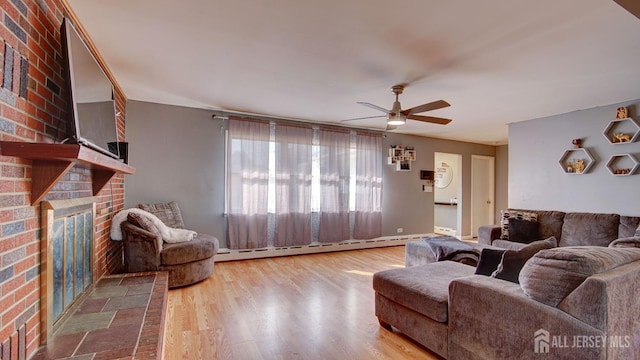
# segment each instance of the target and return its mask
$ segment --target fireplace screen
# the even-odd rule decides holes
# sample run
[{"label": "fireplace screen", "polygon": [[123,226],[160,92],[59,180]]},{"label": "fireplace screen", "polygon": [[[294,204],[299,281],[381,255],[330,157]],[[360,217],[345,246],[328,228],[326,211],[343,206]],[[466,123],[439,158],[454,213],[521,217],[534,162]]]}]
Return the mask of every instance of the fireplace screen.
[{"label": "fireplace screen", "polygon": [[92,213],[90,209],[83,213],[54,220],[53,230],[53,300],[53,322],[57,320],[65,309],[91,284],[91,248],[93,228]]},{"label": "fireplace screen", "polygon": [[82,198],[77,199],[42,202],[43,221],[46,225],[43,232],[42,251],[42,294],[43,298],[41,302],[43,318],[46,322],[42,327],[46,334],[43,338],[43,343],[50,336],[54,325],[93,282],[93,243],[95,223],[95,198]]}]

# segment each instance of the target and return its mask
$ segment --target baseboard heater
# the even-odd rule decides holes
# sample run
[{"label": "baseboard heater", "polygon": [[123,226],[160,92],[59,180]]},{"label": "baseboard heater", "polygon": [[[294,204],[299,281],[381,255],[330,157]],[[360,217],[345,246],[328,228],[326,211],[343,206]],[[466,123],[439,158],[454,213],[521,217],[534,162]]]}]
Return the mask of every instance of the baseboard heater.
[{"label": "baseboard heater", "polygon": [[254,259],[284,256],[309,254],[363,249],[404,245],[408,242],[419,240],[425,236],[433,236],[433,234],[413,234],[405,236],[391,236],[365,240],[350,240],[337,243],[315,243],[308,245],[300,245],[285,247],[271,247],[255,249],[247,249],[233,250],[224,248],[219,250],[215,257],[215,262]]}]

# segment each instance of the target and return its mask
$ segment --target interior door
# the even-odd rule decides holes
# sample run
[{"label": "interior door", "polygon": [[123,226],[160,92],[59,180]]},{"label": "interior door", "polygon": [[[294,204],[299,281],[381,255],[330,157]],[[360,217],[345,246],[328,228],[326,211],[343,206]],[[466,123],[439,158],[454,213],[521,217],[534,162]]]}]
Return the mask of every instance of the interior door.
[{"label": "interior door", "polygon": [[471,188],[471,218],[472,236],[477,238],[478,226],[494,224],[495,198],[495,158],[488,156],[472,155]]}]

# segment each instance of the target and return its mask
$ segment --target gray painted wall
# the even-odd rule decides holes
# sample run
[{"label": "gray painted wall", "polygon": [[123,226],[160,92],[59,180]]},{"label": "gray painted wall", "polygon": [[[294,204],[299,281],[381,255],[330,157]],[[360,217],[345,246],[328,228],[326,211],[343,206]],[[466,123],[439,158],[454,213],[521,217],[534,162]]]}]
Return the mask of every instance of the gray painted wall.
[{"label": "gray painted wall", "polygon": [[[640,181],[640,174],[621,177],[613,177],[605,166],[612,154],[631,153],[640,159],[640,142],[617,145],[611,144],[603,137],[603,132],[610,120],[615,119],[617,106],[628,106],[630,115],[637,121],[640,103],[639,99],[627,102],[578,111],[560,115],[511,124],[509,130],[509,206],[514,208],[613,213],[640,216],[640,192],[638,188]],[[584,148],[588,149],[596,161],[590,172],[582,175],[569,175],[564,173],[558,162],[566,149],[572,148],[571,139],[582,138]]]},{"label": "gray painted wall", "polygon": [[[226,246],[226,232],[224,223],[224,134],[221,130],[224,122],[212,119],[212,111],[134,101],[128,101],[127,106],[127,140],[129,144],[130,164],[137,168],[136,175],[125,177],[125,207],[133,207],[139,203],[162,202],[176,200],[180,205],[186,226],[194,230],[212,234],[220,239],[222,247]],[[495,156],[495,147],[491,146],[397,134],[388,133],[382,144],[386,150],[391,144],[400,144],[414,147],[417,152],[417,161],[412,164],[412,172],[397,172],[393,166],[383,166],[383,236],[396,235],[398,227],[404,227],[404,234],[428,233],[433,231],[434,210],[432,193],[421,192],[424,181],[419,180],[419,170],[434,170],[434,152],[445,152],[462,154],[463,190],[463,212],[462,235],[470,235],[470,176],[471,154]]]},{"label": "gray painted wall", "polygon": [[508,153],[509,149],[508,145],[496,146],[496,153],[495,170],[496,174],[495,189],[495,223],[499,225],[501,210],[508,208],[508,172],[509,168],[508,163]]},{"label": "gray painted wall", "polygon": [[134,207],[139,203],[167,202],[173,200],[178,202],[187,228],[216,236],[221,240],[225,239],[224,204],[224,134],[221,130],[222,122],[211,118],[211,111],[133,101],[129,101],[127,105],[126,138],[129,143],[129,164],[136,168],[136,174],[125,178],[125,208]]},{"label": "gray painted wall", "polygon": [[411,172],[396,172],[392,166],[385,166],[383,170],[383,235],[395,235],[398,227],[402,227],[405,234],[428,233],[433,231],[434,221],[434,193],[426,193],[421,191],[423,182],[419,177],[419,170],[434,170],[434,152],[462,154],[461,166],[462,176],[462,198],[458,205],[462,207],[462,226],[459,230],[462,237],[471,235],[470,202],[471,185],[470,181],[471,165],[471,155],[478,155],[495,156],[495,147],[484,145],[392,133],[388,133],[383,142],[383,146],[387,148],[392,145],[397,144],[415,147],[417,154],[417,161],[413,163]]}]

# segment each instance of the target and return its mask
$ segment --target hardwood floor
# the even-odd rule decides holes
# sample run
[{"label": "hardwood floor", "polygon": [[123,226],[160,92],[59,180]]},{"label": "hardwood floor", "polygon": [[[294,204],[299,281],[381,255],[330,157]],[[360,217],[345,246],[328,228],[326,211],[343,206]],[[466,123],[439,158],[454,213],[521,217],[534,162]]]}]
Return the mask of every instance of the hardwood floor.
[{"label": "hardwood floor", "polygon": [[298,256],[216,263],[213,276],[198,284],[169,291],[165,334],[164,359],[352,359],[438,359],[438,357],[403,335],[380,328],[374,313],[374,293],[372,289],[372,274],[377,271],[404,266],[404,246]]}]

